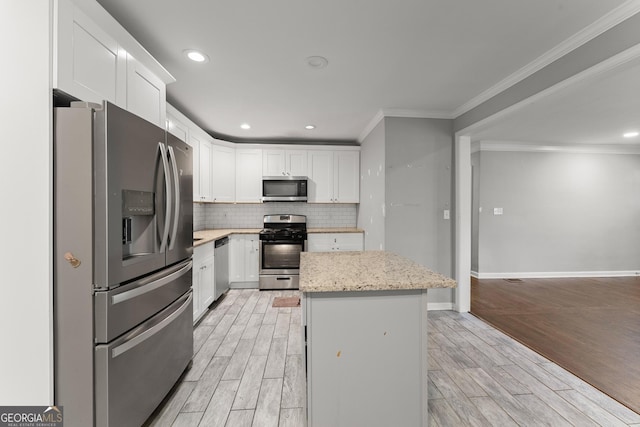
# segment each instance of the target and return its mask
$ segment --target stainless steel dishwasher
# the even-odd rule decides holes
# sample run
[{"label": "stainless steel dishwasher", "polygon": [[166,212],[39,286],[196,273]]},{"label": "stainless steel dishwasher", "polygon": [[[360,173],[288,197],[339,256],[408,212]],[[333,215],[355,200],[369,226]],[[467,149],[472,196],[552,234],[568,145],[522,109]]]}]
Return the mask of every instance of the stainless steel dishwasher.
[{"label": "stainless steel dishwasher", "polygon": [[215,283],[214,287],[215,299],[216,300],[229,289],[229,240],[228,236],[215,241],[214,252],[214,277]]}]

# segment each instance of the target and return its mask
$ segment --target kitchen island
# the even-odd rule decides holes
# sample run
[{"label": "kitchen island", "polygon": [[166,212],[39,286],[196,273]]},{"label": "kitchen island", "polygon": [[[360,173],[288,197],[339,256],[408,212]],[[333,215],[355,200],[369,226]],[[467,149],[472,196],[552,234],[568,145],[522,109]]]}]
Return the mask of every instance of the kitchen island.
[{"label": "kitchen island", "polygon": [[380,426],[399,425],[428,426],[427,391],[428,387],[427,338],[427,293],[429,288],[451,288],[457,286],[454,280],[429,270],[412,261],[384,250],[358,252],[306,252],[301,254],[300,282],[307,361],[307,410],[308,426]]}]

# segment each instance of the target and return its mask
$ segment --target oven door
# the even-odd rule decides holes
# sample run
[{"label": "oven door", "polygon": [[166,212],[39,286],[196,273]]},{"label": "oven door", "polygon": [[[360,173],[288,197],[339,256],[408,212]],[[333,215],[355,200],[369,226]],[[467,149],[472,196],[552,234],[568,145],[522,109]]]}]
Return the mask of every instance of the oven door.
[{"label": "oven door", "polygon": [[260,268],[260,275],[275,275],[298,274],[300,263],[300,253],[305,250],[305,241],[276,240],[274,241],[262,241],[259,248]]}]

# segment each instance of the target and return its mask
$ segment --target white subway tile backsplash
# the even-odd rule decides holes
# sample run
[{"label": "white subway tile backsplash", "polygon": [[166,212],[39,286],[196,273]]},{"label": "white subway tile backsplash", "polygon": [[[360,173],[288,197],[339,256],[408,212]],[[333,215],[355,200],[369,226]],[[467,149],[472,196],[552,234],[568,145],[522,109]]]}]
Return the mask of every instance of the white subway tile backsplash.
[{"label": "white subway tile backsplash", "polygon": [[357,204],[322,204],[288,203],[240,204],[208,204],[194,203],[194,231],[206,229],[223,228],[262,228],[263,215],[272,214],[298,214],[307,216],[307,227],[312,228],[337,227],[356,227],[357,217]]}]

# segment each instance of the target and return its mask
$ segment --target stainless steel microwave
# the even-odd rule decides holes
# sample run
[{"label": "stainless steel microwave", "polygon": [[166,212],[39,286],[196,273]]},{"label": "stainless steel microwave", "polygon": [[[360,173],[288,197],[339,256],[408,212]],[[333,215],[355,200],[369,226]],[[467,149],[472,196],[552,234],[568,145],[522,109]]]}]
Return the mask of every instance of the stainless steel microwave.
[{"label": "stainless steel microwave", "polygon": [[308,178],[299,176],[269,176],[263,177],[262,184],[262,202],[269,202],[276,201],[279,202],[307,202],[307,184]]}]

